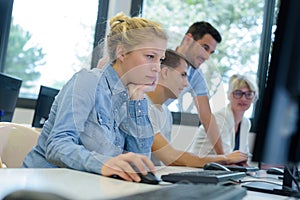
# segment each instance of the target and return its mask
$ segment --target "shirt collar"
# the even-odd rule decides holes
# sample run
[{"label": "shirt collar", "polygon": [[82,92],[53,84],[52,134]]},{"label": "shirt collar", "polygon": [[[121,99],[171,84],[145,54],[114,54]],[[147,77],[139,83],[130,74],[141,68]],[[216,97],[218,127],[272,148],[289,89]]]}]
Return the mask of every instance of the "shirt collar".
[{"label": "shirt collar", "polygon": [[112,65],[108,64],[103,67],[104,72],[103,73],[105,76],[109,86],[111,90],[113,95],[115,95],[123,92],[124,93],[125,91],[127,95],[127,89],[123,84],[121,80],[116,72],[113,68]]}]

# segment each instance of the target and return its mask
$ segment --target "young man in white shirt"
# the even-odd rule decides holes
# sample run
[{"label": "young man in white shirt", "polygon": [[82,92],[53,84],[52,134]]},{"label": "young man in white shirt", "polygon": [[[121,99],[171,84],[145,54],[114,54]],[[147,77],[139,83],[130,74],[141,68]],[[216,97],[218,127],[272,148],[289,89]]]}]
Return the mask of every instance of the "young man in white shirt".
[{"label": "young man in white shirt", "polygon": [[171,165],[195,167],[202,167],[209,162],[217,162],[223,164],[233,164],[242,163],[247,161],[247,155],[239,151],[235,151],[232,153],[224,155],[213,155],[201,157],[195,154],[175,149],[169,142],[171,138],[172,122],[172,116],[166,105],[164,103],[170,98],[176,99],[184,88],[188,86],[187,75],[188,63],[184,56],[172,50],[166,50],[166,57],[162,62],[161,69],[159,76],[158,83],[154,91],[146,93],[149,100],[149,115],[152,126],[154,130],[154,141],[152,147],[152,160],[155,165]]}]

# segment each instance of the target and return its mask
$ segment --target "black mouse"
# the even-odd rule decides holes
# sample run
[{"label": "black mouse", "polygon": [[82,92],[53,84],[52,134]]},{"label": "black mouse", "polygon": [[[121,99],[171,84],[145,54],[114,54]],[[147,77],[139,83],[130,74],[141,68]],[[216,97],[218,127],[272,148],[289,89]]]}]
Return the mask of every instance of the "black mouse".
[{"label": "black mouse", "polygon": [[267,175],[268,174],[277,175],[283,175],[284,174],[284,170],[276,167],[272,167],[266,170]]},{"label": "black mouse", "polygon": [[230,171],[229,169],[221,164],[214,162],[208,162],[210,163],[206,163],[203,168],[205,170],[217,170],[226,171]]},{"label": "black mouse", "polygon": [[145,175],[144,175],[140,173],[137,174],[139,175],[141,179],[140,183],[153,184],[159,184],[159,180],[157,178],[152,172],[149,172]]},{"label": "black mouse", "polygon": [[[152,184],[159,184],[160,181],[159,180],[152,172],[148,172],[146,175],[140,174],[142,173],[136,173],[140,176],[141,180],[139,183]],[[117,175],[113,175],[109,177],[117,179],[121,180],[125,180],[124,179]]]},{"label": "black mouse", "polygon": [[133,163],[132,165],[131,165],[134,170],[136,171],[139,176],[140,176],[141,180],[139,183],[152,184],[159,184],[159,180],[157,178],[152,172],[148,171],[146,175],[143,175]]}]

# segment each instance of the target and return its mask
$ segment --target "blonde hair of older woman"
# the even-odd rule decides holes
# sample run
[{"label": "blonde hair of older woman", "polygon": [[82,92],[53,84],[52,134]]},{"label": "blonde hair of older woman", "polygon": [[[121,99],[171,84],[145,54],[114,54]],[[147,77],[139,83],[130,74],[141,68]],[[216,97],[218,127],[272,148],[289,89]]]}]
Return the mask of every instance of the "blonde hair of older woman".
[{"label": "blonde hair of older woman", "polygon": [[257,85],[250,77],[245,75],[235,74],[236,75],[232,75],[229,81],[229,88],[227,92],[227,94],[229,97],[231,93],[235,90],[242,88],[247,87],[252,91],[256,94],[255,95],[253,101],[255,101],[258,99],[259,95],[259,91]]}]

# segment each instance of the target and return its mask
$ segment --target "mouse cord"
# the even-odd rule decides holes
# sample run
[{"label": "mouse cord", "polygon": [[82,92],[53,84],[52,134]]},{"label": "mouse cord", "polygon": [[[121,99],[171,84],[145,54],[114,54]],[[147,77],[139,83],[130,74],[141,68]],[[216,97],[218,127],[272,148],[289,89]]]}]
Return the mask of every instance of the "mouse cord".
[{"label": "mouse cord", "polygon": [[261,182],[268,183],[280,186],[282,186],[282,184],[273,182],[272,181],[262,180],[252,179],[254,180],[243,180],[245,181],[240,180],[236,181],[237,180],[230,180],[233,182],[239,184],[250,182]]}]

